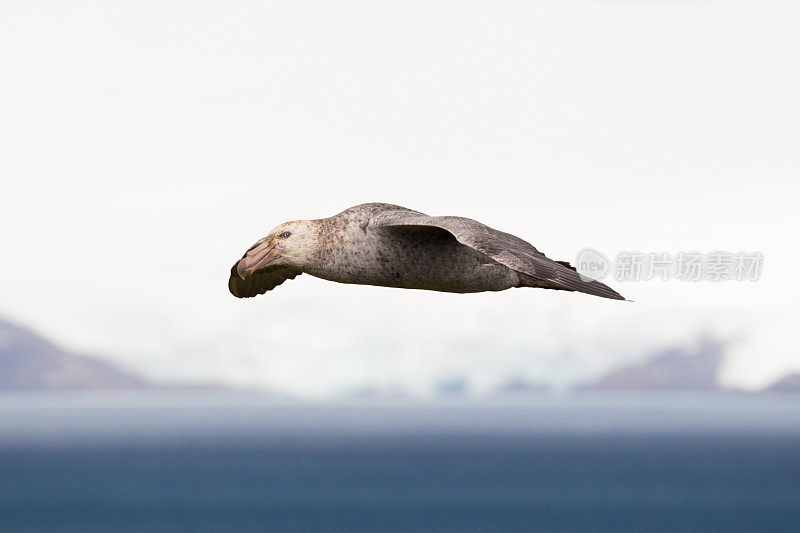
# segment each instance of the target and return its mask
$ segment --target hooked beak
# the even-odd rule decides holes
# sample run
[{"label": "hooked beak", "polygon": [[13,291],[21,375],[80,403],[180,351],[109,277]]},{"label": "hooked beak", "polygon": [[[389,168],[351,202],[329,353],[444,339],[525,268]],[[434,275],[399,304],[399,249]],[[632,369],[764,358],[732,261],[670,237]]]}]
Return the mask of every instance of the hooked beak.
[{"label": "hooked beak", "polygon": [[256,271],[267,266],[267,265],[278,257],[276,249],[281,248],[277,243],[273,243],[269,241],[266,241],[257,243],[250,249],[246,253],[237,264],[236,269],[238,275],[242,280],[251,274]]}]

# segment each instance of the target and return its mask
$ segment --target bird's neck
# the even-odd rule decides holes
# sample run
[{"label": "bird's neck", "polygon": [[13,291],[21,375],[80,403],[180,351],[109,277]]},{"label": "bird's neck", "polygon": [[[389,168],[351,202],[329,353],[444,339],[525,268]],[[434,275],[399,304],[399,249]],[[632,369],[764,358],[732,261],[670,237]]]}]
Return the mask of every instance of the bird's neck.
[{"label": "bird's neck", "polygon": [[329,218],[312,221],[316,237],[314,248],[303,266],[304,271],[314,276],[337,281],[351,269],[353,262],[359,259],[352,256],[355,251],[364,250],[363,246],[366,239],[366,231],[358,223],[340,216],[335,216]]}]

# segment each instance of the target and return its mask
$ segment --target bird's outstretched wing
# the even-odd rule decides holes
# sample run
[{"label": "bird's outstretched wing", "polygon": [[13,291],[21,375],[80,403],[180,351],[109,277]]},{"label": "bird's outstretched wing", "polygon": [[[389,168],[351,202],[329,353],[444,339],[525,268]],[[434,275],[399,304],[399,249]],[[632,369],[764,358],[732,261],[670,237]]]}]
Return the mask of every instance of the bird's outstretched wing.
[{"label": "bird's outstretched wing", "polygon": [[273,289],[288,279],[292,279],[301,274],[303,272],[290,266],[283,266],[267,267],[257,271],[243,279],[238,276],[237,269],[238,261],[232,266],[229,282],[229,291],[235,296],[239,298],[250,298],[264,293]]},{"label": "bird's outstretched wing", "polygon": [[398,227],[431,226],[440,228],[449,232],[462,244],[470,247],[488,256],[494,260],[522,274],[522,278],[526,285],[551,289],[581,292],[612,299],[625,300],[622,296],[604,284],[596,281],[584,281],[569,263],[555,261],[548,258],[531,244],[511,234],[494,229],[472,219],[452,216],[443,216],[435,217],[409,210],[398,209],[385,211],[374,216],[370,221],[370,225],[377,227]]}]

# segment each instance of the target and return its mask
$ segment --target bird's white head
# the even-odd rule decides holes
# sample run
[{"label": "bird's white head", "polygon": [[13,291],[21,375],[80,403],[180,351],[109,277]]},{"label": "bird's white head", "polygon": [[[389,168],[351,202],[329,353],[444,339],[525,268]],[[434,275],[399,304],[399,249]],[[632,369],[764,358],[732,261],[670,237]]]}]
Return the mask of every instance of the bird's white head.
[{"label": "bird's white head", "polygon": [[291,266],[302,270],[305,264],[310,260],[318,245],[318,228],[314,221],[301,220],[284,223],[271,230],[269,234],[255,243],[245,254],[236,267],[237,274],[243,279],[255,272],[268,267],[285,266]]}]

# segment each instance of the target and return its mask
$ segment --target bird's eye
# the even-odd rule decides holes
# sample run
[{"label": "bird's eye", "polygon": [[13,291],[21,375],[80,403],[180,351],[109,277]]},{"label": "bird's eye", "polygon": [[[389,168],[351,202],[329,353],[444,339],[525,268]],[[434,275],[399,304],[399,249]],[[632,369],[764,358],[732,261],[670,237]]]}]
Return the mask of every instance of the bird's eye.
[{"label": "bird's eye", "polygon": [[285,239],[286,238],[290,237],[291,233],[287,231],[284,231],[280,236],[280,237]]}]

